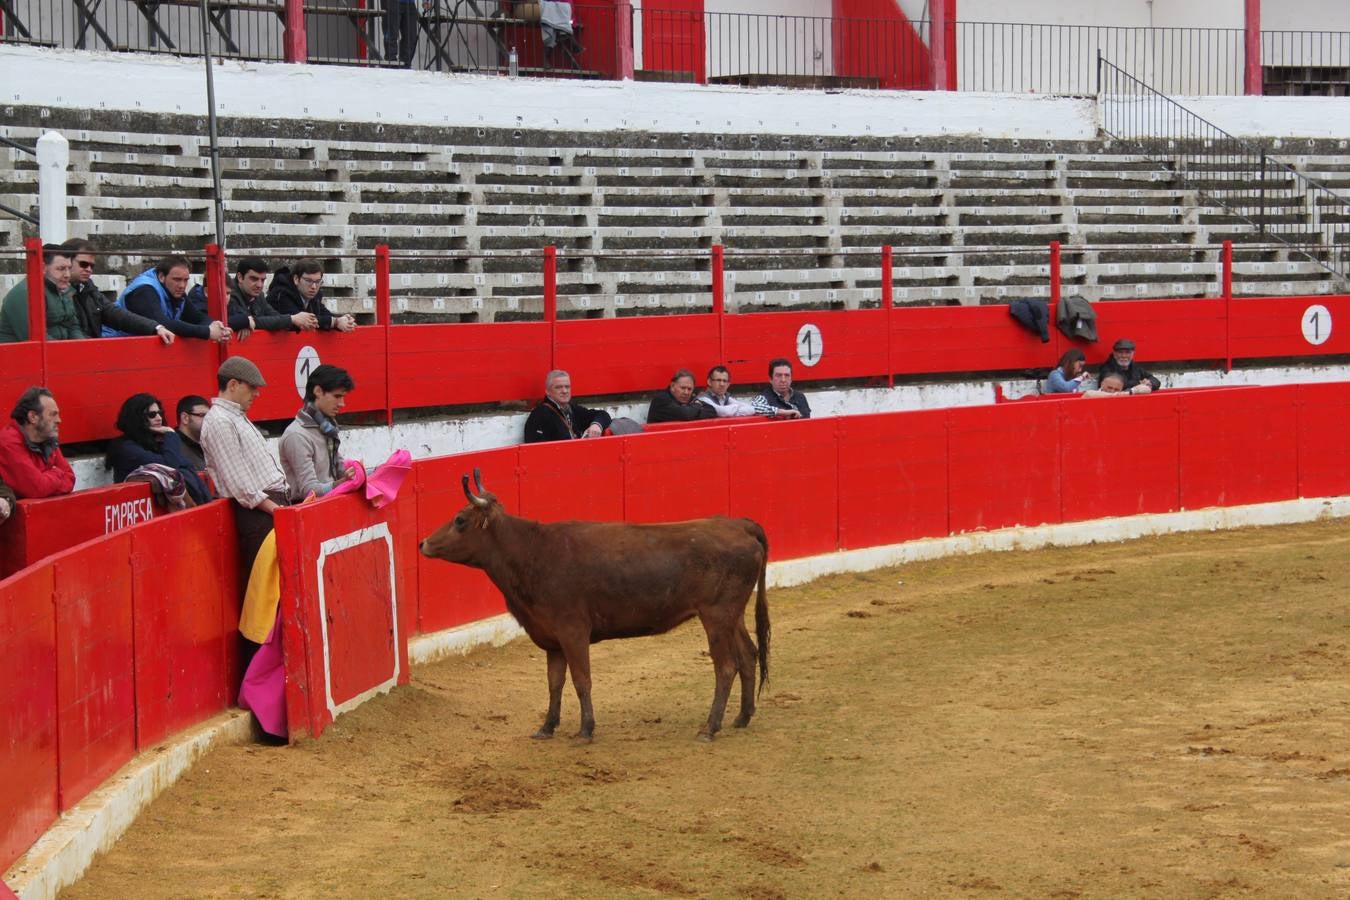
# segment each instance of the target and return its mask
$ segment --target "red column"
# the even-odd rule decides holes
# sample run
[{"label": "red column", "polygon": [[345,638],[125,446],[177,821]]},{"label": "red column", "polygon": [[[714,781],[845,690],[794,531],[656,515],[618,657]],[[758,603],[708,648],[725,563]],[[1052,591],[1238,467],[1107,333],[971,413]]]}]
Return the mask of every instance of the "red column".
[{"label": "red column", "polygon": [[283,39],[284,60],[290,63],[303,63],[307,61],[307,40],[304,17],[304,0],[285,0],[285,21]]},{"label": "red column", "polygon": [[25,240],[26,268],[28,303],[29,341],[39,341],[41,349],[41,373],[43,386],[47,383],[47,353],[45,311],[45,269],[42,250],[42,241],[38,238],[30,237]]},{"label": "red column", "polygon": [[619,80],[632,80],[634,76],[635,61],[634,44],[632,29],[633,14],[631,0],[615,0],[614,9],[615,70],[614,77]]},{"label": "red column", "polygon": [[713,314],[718,317],[718,328],[719,344],[718,361],[722,364],[726,364],[725,337],[725,302],[724,279],[724,245],[716,244],[711,247],[712,310]]},{"label": "red column", "polygon": [[1261,0],[1245,0],[1244,70],[1244,94],[1258,96],[1263,94],[1263,78],[1261,58],[1261,27],[1260,22]]},{"label": "red column", "polygon": [[1233,245],[1231,240],[1225,240],[1223,244],[1222,257],[1222,286],[1225,305],[1225,371],[1232,371],[1231,330],[1232,308],[1233,303],[1232,288]]},{"label": "red column", "polygon": [[944,91],[951,89],[947,59],[948,6],[946,0],[935,0],[931,6],[930,51],[931,80],[935,90]]},{"label": "red column", "polygon": [[[206,270],[204,276],[208,305],[208,313],[212,319],[228,324],[227,308],[228,296],[224,250],[218,245],[213,243],[206,246]],[[222,362],[229,354],[229,343],[225,342],[218,345],[218,355]]]}]

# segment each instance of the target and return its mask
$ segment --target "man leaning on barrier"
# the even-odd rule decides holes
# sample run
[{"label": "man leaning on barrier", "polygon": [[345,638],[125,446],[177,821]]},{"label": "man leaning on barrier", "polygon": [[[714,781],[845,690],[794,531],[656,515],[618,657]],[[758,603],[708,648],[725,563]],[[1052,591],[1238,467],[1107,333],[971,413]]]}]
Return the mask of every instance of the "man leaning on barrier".
[{"label": "man leaning on barrier", "polygon": [[524,431],[524,443],[530,443],[600,437],[613,420],[608,412],[590,409],[572,401],[572,386],[569,373],[562,370],[552,370],[546,376],[546,396],[535,407],[526,420]]},{"label": "man leaning on barrier", "polygon": [[72,291],[71,295],[82,330],[88,337],[102,336],[104,323],[126,335],[158,336],[165,345],[173,344],[176,336],[167,327],[153,320],[129,311],[106,297],[92,280],[97,264],[97,247],[86,239],[75,238],[62,243],[61,248],[70,254],[72,264],[71,281]]},{"label": "man leaning on barrier", "polygon": [[335,315],[325,306],[321,294],[324,276],[322,264],[316,259],[304,258],[297,261],[293,267],[281,267],[274,272],[266,293],[266,301],[278,314],[289,315],[307,313],[315,316],[319,330],[353,331],[356,326],[355,317],[349,314]]},{"label": "man leaning on barrier", "polygon": [[729,394],[731,380],[729,371],[726,366],[718,365],[710,369],[707,376],[707,390],[698,396],[699,401],[712,407],[719,417],[736,417],[753,416],[759,414],[751,402],[733,399]]},{"label": "man leaning on barrier", "polygon": [[269,304],[263,295],[263,290],[269,270],[266,262],[258,256],[243,257],[238,263],[235,276],[230,285],[228,305],[228,317],[233,324],[237,318],[246,316],[248,320],[248,331],[259,329],[270,331],[305,331],[316,330],[319,326],[318,318],[310,312],[300,312],[290,315],[279,313]]},{"label": "man leaning on barrier", "polygon": [[752,401],[756,410],[762,414],[775,418],[811,418],[811,410],[804,393],[792,389],[792,364],[785,358],[776,358],[769,363],[768,370],[770,384]]},{"label": "man leaning on barrier", "polygon": [[1098,375],[1099,384],[1106,376],[1114,373],[1122,376],[1124,384],[1124,391],[1131,394],[1149,393],[1161,389],[1160,380],[1142,368],[1134,359],[1136,347],[1134,341],[1128,338],[1121,338],[1114,343],[1112,355],[1101,364]]},{"label": "man leaning on barrier", "polygon": [[657,393],[651,400],[647,415],[647,423],[676,422],[718,418],[718,414],[710,405],[700,402],[694,398],[695,385],[693,373],[687,369],[679,369],[673,375],[667,388]]},{"label": "man leaning on barrier", "polygon": [[[81,327],[71,295],[71,258],[67,251],[54,243],[43,246],[45,318],[46,336],[48,340],[65,340],[89,337]],[[0,343],[30,341],[28,310],[28,280],[25,278],[17,283],[5,296],[0,306]]]},{"label": "man leaning on barrier", "polygon": [[[157,322],[177,336],[207,339],[219,342],[228,341],[232,333],[231,328],[222,322],[213,319],[186,301],[191,272],[191,264],[185,256],[171,255],[163,259],[154,267],[143,272],[131,281],[117,299],[116,305],[128,311]],[[105,322],[101,328],[104,337],[124,336],[128,333]]]}]

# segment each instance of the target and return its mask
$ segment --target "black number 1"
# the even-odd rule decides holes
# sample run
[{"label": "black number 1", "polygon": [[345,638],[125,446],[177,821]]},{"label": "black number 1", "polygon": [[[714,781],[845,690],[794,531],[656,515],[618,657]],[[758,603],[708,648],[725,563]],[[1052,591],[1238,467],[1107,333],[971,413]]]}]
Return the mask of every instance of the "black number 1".
[{"label": "black number 1", "polygon": [[1310,320],[1313,327],[1313,341],[1315,342],[1320,339],[1320,310],[1314,312]]}]

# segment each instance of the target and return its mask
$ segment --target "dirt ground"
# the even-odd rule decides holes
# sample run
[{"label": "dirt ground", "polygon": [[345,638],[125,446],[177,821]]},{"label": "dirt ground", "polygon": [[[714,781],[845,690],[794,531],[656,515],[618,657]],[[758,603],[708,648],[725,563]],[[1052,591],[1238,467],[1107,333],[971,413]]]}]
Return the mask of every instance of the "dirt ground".
[{"label": "dirt ground", "polygon": [[413,670],[413,684],[341,718],[321,739],[290,748],[252,746],[218,749],[161,798],[66,897],[900,897],[920,895],[1070,897],[1346,897],[1350,883],[1350,520],[940,560],[769,591],[773,630],[770,686],[749,729],[727,729],[711,745],[694,740],[712,694],[712,674],[697,624],[657,637],[595,646],[596,741],[574,742],[578,710],[569,684],[558,739],[530,741],[547,705],[543,654],[525,640]]}]

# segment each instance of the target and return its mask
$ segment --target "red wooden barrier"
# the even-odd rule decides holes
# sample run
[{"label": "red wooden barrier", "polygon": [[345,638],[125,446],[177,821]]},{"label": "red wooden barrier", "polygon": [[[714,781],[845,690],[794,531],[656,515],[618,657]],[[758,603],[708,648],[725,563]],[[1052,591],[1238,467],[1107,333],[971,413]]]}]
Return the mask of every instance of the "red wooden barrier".
[{"label": "red wooden barrier", "polygon": [[[635,392],[665,387],[677,368],[691,368],[701,383],[705,371],[720,354],[717,318],[707,314],[653,318],[594,319],[561,321],[556,324],[555,366],[571,373],[575,390],[588,394]],[[536,376],[537,384],[542,385],[544,371],[539,369]]]},{"label": "red wooden barrier", "polygon": [[[764,384],[767,380],[767,363],[778,356],[793,361],[794,381],[833,380],[885,375],[887,368],[887,312],[883,309],[872,310],[759,313],[730,316],[726,319],[727,364],[735,384]],[[698,380],[702,384],[707,365],[693,368]]]},{"label": "red wooden barrier", "polygon": [[1061,519],[1067,521],[1174,511],[1180,509],[1178,440],[1179,426],[1176,395],[1166,391],[1155,394],[1122,398],[1086,398],[1074,395],[1052,395],[1068,398],[1054,406],[1060,417]]},{"label": "red wooden barrier", "polygon": [[1181,506],[1186,509],[1249,504],[1292,498],[1298,496],[1297,402],[1299,386],[1287,385],[1245,391],[1190,393],[1178,398],[1180,417],[1180,464]]},{"label": "red wooden barrier", "polygon": [[665,522],[730,514],[730,475],[727,454],[728,428],[706,428],[634,436],[624,439],[624,464],[617,476],[622,479],[625,502],[625,522]]},{"label": "red wooden barrier", "polygon": [[[454,403],[481,403],[543,397],[544,379],[549,368],[550,332],[547,322],[398,326],[391,330],[389,368],[391,403],[395,409],[448,405]],[[574,385],[580,394],[596,393],[580,379],[574,376]]]},{"label": "red wooden barrier", "polygon": [[231,505],[221,501],[158,519],[131,532],[131,552],[137,747],[147,747],[230,706],[235,700],[235,688],[240,680],[237,631],[240,609],[236,533]]},{"label": "red wooden barrier", "polygon": [[840,448],[838,461],[839,543],[841,550],[891,544],[926,537],[948,534],[948,410],[931,410],[843,418],[838,421],[837,436]]},{"label": "red wooden barrier", "polygon": [[1003,528],[1019,525],[1033,526],[1060,521],[1059,481],[1060,463],[1060,425],[1057,404],[1007,404],[991,407],[998,412],[991,415],[987,406],[949,410],[949,526],[952,533]]},{"label": "red wooden barrier", "polygon": [[1298,497],[1333,496],[1350,493],[1350,394],[1344,383],[1299,385],[1298,390],[1298,420],[1299,474]]},{"label": "red wooden barrier", "polygon": [[770,554],[780,559],[830,552],[838,548],[837,419],[812,419],[773,426],[766,424],[749,424],[728,429],[725,445],[730,487],[729,515],[751,517],[762,525],[770,537]]},{"label": "red wooden barrier", "polygon": [[0,702],[0,871],[6,870],[59,815],[57,736],[57,688],[53,567],[38,566],[0,582]]},{"label": "red wooden barrier", "polygon": [[19,501],[13,515],[0,528],[0,577],[14,573],[46,557],[80,543],[151,519],[155,513],[148,484],[136,482],[83,490],[57,497]]},{"label": "red wooden barrier", "polygon": [[[508,512],[517,513],[520,507],[517,476],[518,447],[419,461],[415,467],[417,502],[417,535],[419,542],[451,519],[466,503],[460,477],[478,467],[481,471],[485,489],[495,494]],[[482,572],[422,557],[419,552],[417,556],[417,574],[420,590],[418,601],[418,630],[426,633],[505,613],[504,600]],[[558,490],[566,491],[565,485],[557,485]]]},{"label": "red wooden barrier", "polygon": [[373,510],[360,495],[339,496],[306,506],[283,508],[276,513],[277,551],[281,569],[281,623],[285,657],[288,726],[293,739],[318,734],[340,713],[374,694],[408,682],[407,637],[414,625],[417,578],[415,562],[417,499],[411,491],[380,510]]},{"label": "red wooden barrier", "polygon": [[94,789],[132,756],[136,748],[132,618],[131,533],[126,530],[79,546],[54,558],[53,600],[55,604],[60,797],[64,810]]}]

